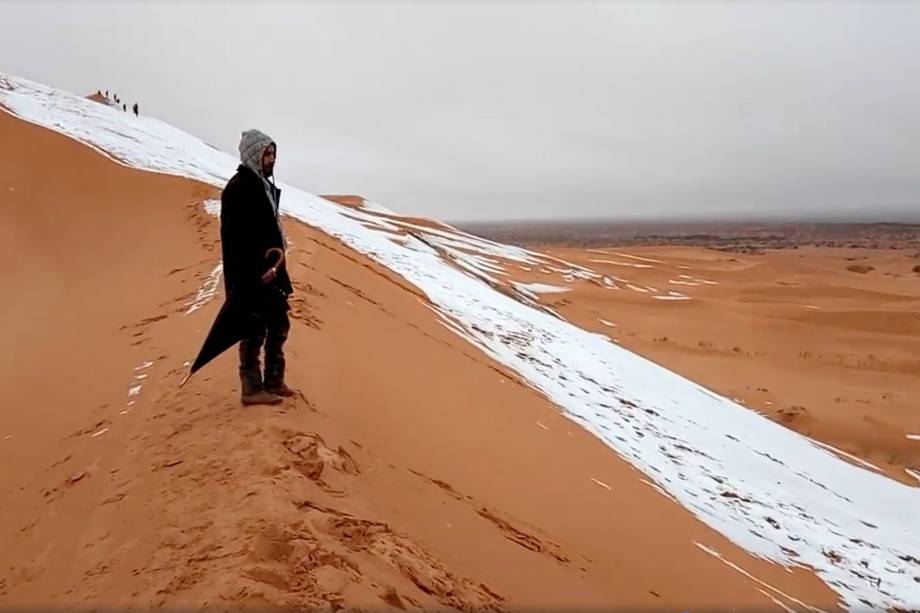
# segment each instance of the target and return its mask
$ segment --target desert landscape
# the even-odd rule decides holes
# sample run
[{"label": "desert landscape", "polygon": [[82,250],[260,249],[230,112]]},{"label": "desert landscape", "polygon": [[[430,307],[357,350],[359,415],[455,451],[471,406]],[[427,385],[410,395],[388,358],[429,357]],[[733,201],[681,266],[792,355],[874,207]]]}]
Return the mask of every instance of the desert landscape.
[{"label": "desert landscape", "polygon": [[0,472],[0,602],[7,606],[266,608],[341,610],[458,610],[603,609],[682,611],[735,610],[910,610],[920,608],[920,543],[915,510],[920,502],[920,414],[913,399],[920,388],[920,252],[914,227],[741,229],[735,247],[723,227],[690,232],[723,238],[693,242],[513,234],[410,217],[355,195],[314,196],[285,184],[282,208],[294,286],[288,379],[299,394],[278,407],[241,408],[235,350],[228,351],[178,388],[223,300],[218,218],[220,191],[236,159],[153,117],[135,117],[93,100],[14,76],[0,76],[0,203],[4,295]]},{"label": "desert landscape", "polygon": [[[586,284],[570,292],[540,291],[539,300],[584,327],[609,335],[622,345],[711,388],[787,426],[866,461],[892,477],[916,486],[920,477],[920,445],[916,444],[920,420],[911,400],[920,382],[920,251],[920,227],[907,224],[696,224],[583,226],[583,236],[571,238],[574,226],[547,223],[464,227],[483,236],[510,241],[588,267],[617,281],[613,284]],[[553,284],[552,275],[521,271],[532,282]],[[606,248],[580,247],[598,241]]]},{"label": "desert landscape", "polygon": [[805,246],[834,248],[912,250],[915,256],[920,247],[920,224],[904,223],[811,222],[745,221],[640,222],[600,220],[550,221],[536,221],[456,223],[456,227],[495,241],[515,244],[548,245],[588,248],[619,246],[691,246],[736,253],[761,254],[768,250],[783,249],[798,249]]}]

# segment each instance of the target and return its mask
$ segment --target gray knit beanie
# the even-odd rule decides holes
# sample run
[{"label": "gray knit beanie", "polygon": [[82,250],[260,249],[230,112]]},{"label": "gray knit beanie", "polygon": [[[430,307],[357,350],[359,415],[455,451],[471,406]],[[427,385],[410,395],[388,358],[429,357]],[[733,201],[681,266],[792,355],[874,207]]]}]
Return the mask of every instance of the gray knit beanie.
[{"label": "gray knit beanie", "polygon": [[279,203],[275,199],[272,186],[264,175],[262,168],[262,157],[265,149],[271,145],[277,146],[269,136],[256,129],[251,129],[242,132],[239,150],[241,163],[254,172],[262,180],[266,194],[277,218],[279,211]]},{"label": "gray knit beanie", "polygon": [[262,169],[262,157],[265,149],[270,145],[275,144],[273,140],[267,135],[260,131],[255,129],[251,129],[242,132],[241,139],[239,146],[240,160],[242,164],[255,172],[260,176],[263,176]]}]

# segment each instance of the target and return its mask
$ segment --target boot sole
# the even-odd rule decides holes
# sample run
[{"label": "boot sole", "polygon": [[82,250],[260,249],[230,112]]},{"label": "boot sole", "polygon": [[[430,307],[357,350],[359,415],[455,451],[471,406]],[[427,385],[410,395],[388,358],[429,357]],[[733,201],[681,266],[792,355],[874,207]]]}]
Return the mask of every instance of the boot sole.
[{"label": "boot sole", "polygon": [[284,400],[280,397],[276,396],[275,398],[268,400],[261,401],[251,400],[241,400],[241,403],[245,406],[275,406],[281,404]]}]

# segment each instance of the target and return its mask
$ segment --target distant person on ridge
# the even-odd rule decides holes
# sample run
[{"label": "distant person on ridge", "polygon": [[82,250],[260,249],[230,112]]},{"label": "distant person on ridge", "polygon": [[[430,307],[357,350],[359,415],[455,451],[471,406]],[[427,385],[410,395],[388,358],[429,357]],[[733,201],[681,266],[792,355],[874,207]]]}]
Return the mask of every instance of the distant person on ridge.
[{"label": "distant person on ridge", "polygon": [[133,111],[136,117],[139,115],[139,108],[137,103],[134,103],[132,109],[133,107]]},{"label": "distant person on ridge", "polygon": [[[285,251],[285,242],[279,217],[280,189],[276,187],[272,178],[277,146],[271,138],[258,130],[243,131],[239,146],[240,162],[236,173],[228,182],[221,195],[221,236],[225,290],[229,299],[240,300],[261,317],[260,329],[239,344],[241,391],[241,400],[244,405],[281,403],[282,397],[295,394],[284,382],[285,360],[282,348],[290,329],[288,297],[293,291],[284,258],[267,258],[267,252],[273,247]],[[265,373],[263,378],[260,368],[260,352],[264,343],[265,352]]]}]

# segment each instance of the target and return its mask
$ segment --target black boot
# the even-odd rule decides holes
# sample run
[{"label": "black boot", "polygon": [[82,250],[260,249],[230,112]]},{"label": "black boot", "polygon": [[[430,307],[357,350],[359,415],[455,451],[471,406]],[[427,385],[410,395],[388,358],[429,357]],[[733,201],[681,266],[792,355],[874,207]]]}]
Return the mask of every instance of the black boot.
[{"label": "black boot", "polygon": [[264,391],[259,358],[263,337],[259,336],[240,341],[240,366],[239,370],[241,383],[241,402],[245,405],[276,405],[282,402],[282,397]]},{"label": "black boot", "polygon": [[265,391],[271,394],[282,397],[291,397],[296,395],[296,392],[290,388],[282,381],[282,382],[265,386]]},{"label": "black boot", "polygon": [[264,389],[273,394],[287,397],[294,396],[295,392],[285,385],[284,379],[286,362],[283,350],[283,346],[288,336],[290,326],[286,303],[282,303],[267,323],[265,343],[265,368]]},{"label": "black boot", "polygon": [[270,393],[264,390],[260,390],[253,393],[248,394],[244,392],[241,396],[241,400],[242,404],[247,406],[258,405],[277,405],[283,402],[283,398],[281,396]]}]

